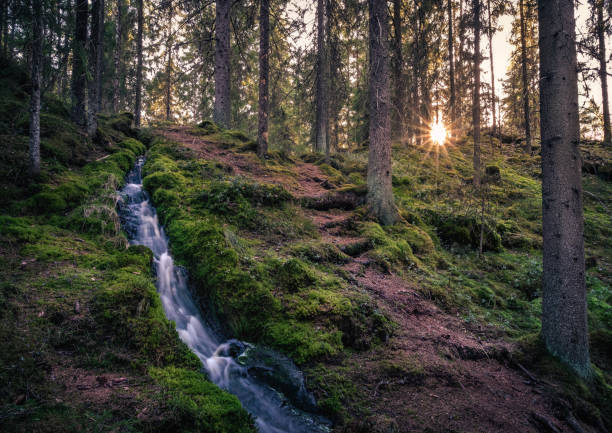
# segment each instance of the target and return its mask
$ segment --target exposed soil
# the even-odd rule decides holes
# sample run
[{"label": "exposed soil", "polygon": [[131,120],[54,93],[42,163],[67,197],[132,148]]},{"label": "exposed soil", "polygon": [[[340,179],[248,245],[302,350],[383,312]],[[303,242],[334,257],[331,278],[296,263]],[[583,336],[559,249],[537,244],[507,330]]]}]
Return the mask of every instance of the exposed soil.
[{"label": "exposed soil", "polygon": [[[467,324],[459,317],[443,310],[417,290],[416,282],[406,280],[398,275],[385,273],[373,265],[366,252],[343,266],[356,284],[367,291],[398,325],[395,335],[382,347],[350,355],[351,378],[366,394],[363,406],[369,407],[371,415],[357,420],[345,428],[347,432],[386,431],[415,432],[545,432],[550,431],[575,432],[561,417],[554,391],[555,385],[540,381],[511,361],[513,345],[504,340],[496,330]],[[315,198],[326,194],[326,176],[315,164],[297,163],[294,175],[271,173],[256,157],[232,152],[190,134],[186,128],[159,132],[193,150],[201,157],[231,165],[237,174],[247,176],[259,182],[281,184],[294,195],[301,198]],[[341,246],[363,241],[344,228],[354,213],[344,210],[309,210],[305,211],[318,229],[323,240]],[[385,365],[408,365],[415,364],[415,371],[384,369]],[[587,425],[580,424],[585,432],[598,431]]]}]

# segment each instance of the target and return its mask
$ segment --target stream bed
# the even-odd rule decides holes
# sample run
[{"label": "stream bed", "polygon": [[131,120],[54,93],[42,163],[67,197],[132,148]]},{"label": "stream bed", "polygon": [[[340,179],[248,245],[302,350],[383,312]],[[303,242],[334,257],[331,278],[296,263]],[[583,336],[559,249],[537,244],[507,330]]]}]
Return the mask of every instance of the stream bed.
[{"label": "stream bed", "polygon": [[167,318],[175,323],[180,338],[201,360],[205,371],[212,382],[238,397],[245,409],[251,413],[258,429],[262,433],[325,433],[330,431],[330,421],[312,413],[317,409],[314,397],[306,390],[302,373],[290,359],[271,350],[236,340],[225,340],[204,318],[190,291],[186,269],[175,265],[170,252],[168,239],[147,194],[142,185],[142,167],[145,159],[140,157],[127,176],[125,187],[120,191],[119,216],[131,244],[148,246],[153,252],[157,287]]}]

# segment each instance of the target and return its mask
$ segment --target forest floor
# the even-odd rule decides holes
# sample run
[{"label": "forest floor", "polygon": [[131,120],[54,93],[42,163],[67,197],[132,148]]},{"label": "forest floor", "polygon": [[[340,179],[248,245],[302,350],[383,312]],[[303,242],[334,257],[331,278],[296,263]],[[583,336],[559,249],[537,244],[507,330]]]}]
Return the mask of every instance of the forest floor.
[{"label": "forest floor", "polygon": [[[612,429],[612,215],[612,151],[599,143],[582,143],[589,322],[594,379],[583,383],[543,350],[538,338],[540,326],[541,230],[539,156],[525,155],[515,144],[483,139],[483,159],[488,174],[483,207],[471,183],[471,143],[469,137],[445,146],[437,159],[434,147],[393,145],[393,188],[402,221],[384,228],[368,217],[364,207],[367,149],[363,147],[325,157],[308,152],[285,154],[273,146],[267,160],[256,158],[252,141],[242,132],[220,130],[209,121],[197,126],[160,125],[156,130],[133,130],[131,115],[99,116],[97,135],[88,138],[70,119],[69,109],[60,101],[45,96],[41,118],[42,176],[32,180],[28,173],[28,78],[24,71],[7,62],[0,64],[0,316],[0,433],[149,432],[198,431],[212,433],[254,433],[254,423],[235,397],[213,385],[201,372],[201,363],[180,339],[173,324],[165,318],[151,270],[151,252],[143,247],[129,246],[117,213],[117,192],[138,155],[147,155],[143,181],[169,237],[175,262],[188,268],[191,286],[211,320],[217,319],[227,336],[271,347],[290,356],[303,371],[321,413],[334,421],[334,433],[445,432],[604,432]],[[476,253],[484,221],[484,253]]]},{"label": "forest floor", "polygon": [[[519,432],[558,431],[597,431],[600,427],[577,422],[572,407],[564,400],[560,391],[564,386],[551,377],[541,379],[531,372],[513,355],[519,351],[518,343],[498,327],[479,321],[466,321],[460,309],[443,308],[422,290],[413,274],[379,266],[370,249],[350,256],[340,269],[346,281],[357,290],[364,290],[396,325],[393,334],[387,341],[363,350],[349,350],[341,360],[333,357],[323,361],[323,368],[335,371],[356,388],[344,399],[350,411],[343,431]],[[190,149],[194,158],[217,162],[232,168],[230,176],[240,176],[261,184],[275,184],[283,187],[302,203],[320,203],[344,186],[321,168],[321,163],[299,161],[282,166],[288,170],[282,170],[258,159],[251,153],[215,140],[208,140],[191,127],[166,127],[155,132]],[[349,228],[364,216],[357,211],[334,208],[333,203],[318,209],[304,207],[299,210],[316,228],[319,238],[346,251],[348,246],[363,244],[367,239]],[[295,240],[276,236],[265,240],[264,247],[283,252]],[[319,366],[305,369],[309,375],[316,376]]]}]

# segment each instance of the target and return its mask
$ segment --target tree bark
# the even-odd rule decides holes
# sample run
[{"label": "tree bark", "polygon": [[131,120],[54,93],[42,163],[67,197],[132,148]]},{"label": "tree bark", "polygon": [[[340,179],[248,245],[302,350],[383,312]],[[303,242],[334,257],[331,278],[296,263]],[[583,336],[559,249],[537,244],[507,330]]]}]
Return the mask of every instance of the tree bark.
[{"label": "tree bark", "polygon": [[36,178],[40,173],[40,111],[41,89],[42,36],[42,2],[36,0],[32,0],[32,12],[33,16],[32,29],[32,58],[31,81],[30,116],[29,147],[30,171],[31,176]]},{"label": "tree bark", "polygon": [[604,130],[604,143],[609,145],[612,144],[612,134],[610,122],[610,115],[607,76],[607,60],[605,40],[605,32],[603,10],[603,4],[604,0],[596,0],[597,18],[598,47],[599,65],[599,71],[602,93],[603,128]]},{"label": "tree bark", "polygon": [[495,137],[496,133],[496,124],[497,126],[496,117],[496,106],[495,83],[494,64],[493,55],[492,40],[493,34],[491,14],[491,0],[487,0],[488,16],[488,28],[489,50],[490,65],[491,75],[491,98],[492,122],[492,133]]},{"label": "tree bark", "polygon": [[539,0],[540,102],[540,117],[542,149],[543,264],[542,321],[542,336],[549,351],[566,363],[579,375],[586,378],[591,375],[589,356],[583,230],[583,213],[581,175],[580,137],[575,36],[574,0]]},{"label": "tree bark", "polygon": [[393,45],[394,57],[393,55],[392,69],[394,88],[392,111],[392,137],[395,139],[401,139],[403,135],[404,123],[404,93],[403,66],[402,39],[401,0],[393,0],[393,24],[394,32]]},{"label": "tree bark", "polygon": [[453,15],[452,0],[447,0],[448,16],[448,45],[449,67],[449,107],[450,121],[449,130],[452,132],[456,119],[456,106],[455,73],[454,50],[453,21]]},{"label": "tree bark", "polygon": [[102,76],[104,72],[104,32],[105,24],[104,20],[105,16],[105,0],[99,0],[100,2],[99,30],[98,34],[97,63],[97,72],[96,76],[97,88],[97,97],[96,112],[101,112],[103,104],[102,80]]},{"label": "tree bark", "polygon": [[261,159],[267,154],[268,144],[268,129],[269,107],[269,13],[269,0],[260,0],[260,41],[259,64],[259,71],[260,75],[259,84],[259,99],[258,122],[257,154]]},{"label": "tree bark", "polygon": [[328,120],[329,98],[329,84],[327,70],[327,47],[325,30],[327,17],[326,0],[317,0],[317,53],[316,76],[315,103],[315,137],[314,150],[317,152],[323,152],[327,153],[329,118]]},{"label": "tree bark", "polygon": [[529,95],[528,83],[527,66],[526,30],[526,24],[524,8],[524,0],[519,0],[520,26],[521,47],[522,89],[523,108],[525,136],[525,150],[531,152],[531,131],[530,118]]},{"label": "tree bark", "polygon": [[474,144],[473,155],[474,185],[480,185],[481,170],[480,153],[480,66],[481,62],[480,43],[480,0],[473,0],[474,43],[473,85],[473,103],[472,110],[473,132],[473,138]]},{"label": "tree bark", "polygon": [[87,111],[88,119],[87,123],[88,135],[94,135],[97,128],[97,121],[96,117],[99,109],[99,99],[100,95],[98,94],[101,77],[102,41],[102,10],[101,0],[93,0],[91,11],[91,23],[88,56],[89,54],[88,95],[88,102]]},{"label": "tree bark", "polygon": [[144,19],[143,0],[137,0],[137,58],[136,81],[135,103],[134,116],[134,123],[136,128],[141,127],[141,114],[142,108],[141,104],[142,85],[143,63],[143,33]]},{"label": "tree bark", "polygon": [[2,39],[2,52],[4,57],[8,56],[7,55],[7,50],[8,28],[8,6],[9,0],[0,0],[0,36]]},{"label": "tree bark", "polygon": [[398,219],[398,213],[394,203],[391,173],[391,148],[389,108],[390,110],[388,49],[389,18],[385,0],[368,0],[369,10],[369,43],[370,55],[369,88],[369,150],[367,180],[367,202],[370,212],[384,225],[394,224]]},{"label": "tree bark", "polygon": [[112,104],[113,108],[113,112],[117,113],[120,109],[120,78],[122,69],[121,64],[123,57],[123,30],[122,26],[123,14],[123,0],[116,0],[115,31],[115,40],[114,63],[113,90],[113,100]]},{"label": "tree bark", "polygon": [[165,118],[167,122],[171,120],[171,102],[172,58],[173,41],[172,32],[172,8],[168,6],[166,46],[166,66],[165,81],[166,79],[165,88]]},{"label": "tree bark", "polygon": [[88,0],[76,0],[75,27],[75,34],[73,44],[72,92],[72,116],[75,123],[82,127],[86,127],[87,123],[86,113],[87,101],[86,89],[87,79],[87,56],[86,52],[87,36],[88,8]]},{"label": "tree bark", "polygon": [[231,0],[216,0],[216,22],[215,69],[215,92],[214,115],[214,121],[225,129],[230,127],[230,113],[231,107],[230,92],[230,18]]}]

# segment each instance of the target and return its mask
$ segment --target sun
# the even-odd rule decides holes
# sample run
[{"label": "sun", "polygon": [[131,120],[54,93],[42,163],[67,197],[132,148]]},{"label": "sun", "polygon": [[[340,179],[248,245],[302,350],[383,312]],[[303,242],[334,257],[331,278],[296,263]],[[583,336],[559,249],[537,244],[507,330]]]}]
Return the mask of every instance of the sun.
[{"label": "sun", "polygon": [[440,146],[444,145],[447,137],[447,131],[444,124],[441,120],[438,120],[433,122],[431,126],[430,137],[432,142]]}]

